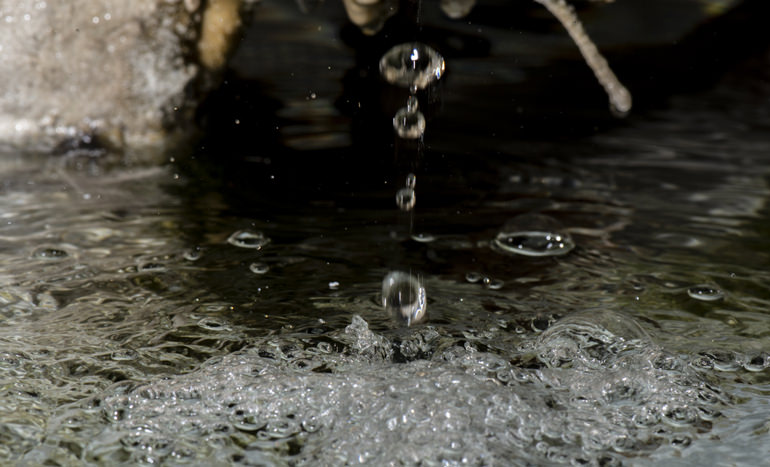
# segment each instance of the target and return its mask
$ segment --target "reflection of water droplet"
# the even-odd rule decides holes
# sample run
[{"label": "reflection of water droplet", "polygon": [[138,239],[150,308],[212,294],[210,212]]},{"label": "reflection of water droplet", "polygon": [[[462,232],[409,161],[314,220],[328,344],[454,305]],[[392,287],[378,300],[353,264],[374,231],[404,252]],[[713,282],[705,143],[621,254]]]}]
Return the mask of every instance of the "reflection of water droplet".
[{"label": "reflection of water droplet", "polygon": [[408,211],[412,209],[415,205],[416,201],[416,195],[413,189],[409,188],[401,188],[396,194],[396,202],[398,206],[401,210]]},{"label": "reflection of water droplet", "polygon": [[566,254],[573,249],[575,245],[569,236],[551,232],[529,231],[522,231],[518,232],[502,232],[494,239],[494,245],[503,251],[518,254],[529,256],[557,256]]},{"label": "reflection of water droplet", "polygon": [[482,280],[483,276],[480,273],[476,272],[470,272],[466,274],[465,279],[470,283],[476,283]]},{"label": "reflection of water droplet", "polygon": [[419,234],[415,234],[411,235],[411,238],[415,241],[422,243],[429,243],[435,241],[436,237],[432,235],[427,233],[417,233]]},{"label": "reflection of water droplet", "polygon": [[692,287],[687,290],[688,295],[692,298],[703,301],[714,301],[722,299],[724,297],[724,293],[717,288],[706,285],[700,285]]},{"label": "reflection of water droplet", "polygon": [[399,319],[406,321],[407,326],[419,322],[426,318],[426,294],[425,289],[418,278],[410,274],[399,271],[391,271],[384,279],[382,285],[382,300],[384,308],[393,316]]},{"label": "reflection of water droplet", "polygon": [[406,178],[406,187],[414,189],[416,186],[416,175],[412,173],[409,173]]},{"label": "reflection of water droplet", "polygon": [[404,139],[418,139],[424,134],[426,123],[424,115],[419,111],[409,111],[406,107],[398,110],[393,119],[393,126],[398,136]]},{"label": "reflection of water droplet", "polygon": [[387,82],[404,87],[416,89],[422,89],[441,78],[445,70],[445,62],[443,58],[436,50],[422,43],[415,42],[397,45],[393,47],[384,54],[379,63],[380,73]]},{"label": "reflection of water droplet", "polygon": [[65,258],[69,255],[66,251],[61,249],[48,247],[38,248],[38,249],[34,251],[33,256],[38,258],[49,259],[60,259]]},{"label": "reflection of water droplet", "polygon": [[260,249],[270,243],[270,239],[261,232],[248,230],[241,230],[234,233],[227,239],[228,243],[238,247],[245,248]]},{"label": "reflection of water droplet", "polygon": [[483,279],[483,283],[488,289],[493,290],[497,290],[501,289],[504,285],[504,283],[502,280],[486,277]]},{"label": "reflection of water droplet", "polygon": [[256,263],[252,263],[249,267],[250,271],[256,274],[264,274],[268,272],[270,268],[267,264],[260,262],[254,262]]}]

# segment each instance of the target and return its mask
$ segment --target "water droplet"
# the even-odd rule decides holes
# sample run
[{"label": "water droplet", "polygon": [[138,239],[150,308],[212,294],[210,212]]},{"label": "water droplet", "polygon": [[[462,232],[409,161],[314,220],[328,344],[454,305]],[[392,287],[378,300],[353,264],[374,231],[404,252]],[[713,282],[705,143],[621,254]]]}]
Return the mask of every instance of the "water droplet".
[{"label": "water droplet", "polygon": [[187,250],[183,253],[183,256],[185,260],[191,261],[195,261],[199,260],[202,256],[202,249],[199,247],[195,247]]},{"label": "water droplet", "polygon": [[699,285],[689,288],[687,291],[688,295],[692,298],[703,301],[716,301],[721,299],[724,297],[724,293],[717,288],[707,285]]},{"label": "water droplet", "polygon": [[208,317],[202,319],[197,323],[199,327],[207,330],[214,331],[226,331],[231,330],[227,323],[221,320],[214,318]]},{"label": "water droplet", "polygon": [[248,230],[239,230],[232,234],[227,240],[232,245],[243,248],[261,249],[272,241],[261,232]]},{"label": "water droplet", "polygon": [[406,107],[399,109],[393,119],[393,127],[399,137],[405,139],[417,139],[423,136],[426,126],[426,121],[424,115],[418,110],[411,111]]},{"label": "water droplet", "polygon": [[252,263],[249,267],[250,271],[256,274],[264,274],[268,272],[270,268],[267,264],[260,262],[254,262],[256,263]]},{"label": "water droplet", "polygon": [[558,256],[566,254],[573,249],[575,245],[569,236],[551,232],[531,231],[521,231],[519,232],[502,232],[495,238],[494,245],[503,251],[528,256]]},{"label": "water droplet", "polygon": [[427,233],[417,233],[419,234],[415,234],[411,235],[411,238],[415,241],[422,243],[428,243],[432,242],[436,240],[435,236],[432,235]]},{"label": "water droplet", "polygon": [[56,248],[48,247],[44,247],[34,250],[33,256],[37,258],[48,259],[62,259],[67,257],[68,253],[64,250]]},{"label": "water droplet", "polygon": [[483,276],[480,273],[476,272],[468,272],[465,277],[466,281],[470,283],[476,283],[482,280]]},{"label": "water droplet", "polygon": [[415,205],[416,201],[416,195],[414,190],[410,188],[401,188],[396,194],[396,202],[398,206],[401,210],[408,211],[412,209]]},{"label": "water droplet", "polygon": [[406,187],[409,188],[415,189],[416,185],[416,175],[412,173],[409,173],[406,178]]},{"label": "water droplet", "polygon": [[573,249],[575,245],[570,236],[565,233],[560,233],[562,226],[556,219],[542,214],[523,214],[506,223],[492,243],[493,248],[504,252],[529,256],[558,256],[566,254]]},{"label": "water droplet", "polygon": [[504,281],[487,277],[485,277],[483,281],[483,283],[488,289],[493,290],[497,290],[501,289],[504,285]]},{"label": "water droplet", "polygon": [[329,289],[333,290],[337,290],[340,286],[340,283],[337,281],[330,281],[328,284]]},{"label": "water droplet", "polygon": [[138,353],[134,350],[130,349],[121,349],[112,352],[110,358],[115,361],[128,361],[136,359],[138,357]]},{"label": "water droplet", "polygon": [[441,78],[445,70],[445,60],[436,50],[424,44],[417,42],[395,45],[384,54],[379,63],[380,73],[387,82],[412,89],[422,89]]},{"label": "water droplet", "polygon": [[458,19],[467,16],[476,3],[476,0],[441,0],[441,9],[449,18]]},{"label": "water droplet", "polygon": [[391,271],[384,279],[382,285],[382,302],[384,307],[388,313],[397,318],[405,321],[408,326],[414,323],[418,323],[426,318],[426,292],[419,279],[414,275],[399,271]]}]

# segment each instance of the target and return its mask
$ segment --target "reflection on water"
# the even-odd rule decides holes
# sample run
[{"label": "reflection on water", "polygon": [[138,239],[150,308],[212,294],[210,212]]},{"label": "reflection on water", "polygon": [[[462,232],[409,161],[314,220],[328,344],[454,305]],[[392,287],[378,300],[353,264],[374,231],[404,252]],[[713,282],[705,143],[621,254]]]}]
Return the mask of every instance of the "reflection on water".
[{"label": "reflection on water", "polygon": [[[392,196],[400,187],[415,188],[416,177],[339,169],[362,152],[260,154],[242,162],[200,158],[155,169],[115,169],[97,176],[32,160],[4,168],[0,185],[0,457],[27,465],[149,463],[213,465],[468,464],[688,465],[722,459],[754,466],[769,456],[767,405],[770,398],[770,295],[767,185],[770,115],[759,105],[770,97],[767,81],[745,86],[750,67],[708,92],[673,99],[670,108],[637,116],[591,137],[561,141],[532,141],[457,133],[453,96],[432,123],[420,179],[420,208],[412,213],[418,234],[405,232]],[[571,252],[559,256],[506,254],[500,232],[558,235]],[[382,311],[383,299],[399,313],[431,309],[426,321],[405,328]],[[407,273],[387,274],[394,268],[421,271],[420,279]]]}]

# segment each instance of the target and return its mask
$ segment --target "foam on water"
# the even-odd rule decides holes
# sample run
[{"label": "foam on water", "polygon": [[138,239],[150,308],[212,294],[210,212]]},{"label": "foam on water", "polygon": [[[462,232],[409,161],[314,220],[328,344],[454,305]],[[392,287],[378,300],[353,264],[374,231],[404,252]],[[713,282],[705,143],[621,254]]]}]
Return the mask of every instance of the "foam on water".
[{"label": "foam on water", "polygon": [[[655,346],[636,322],[625,314],[587,313],[558,322],[539,337],[523,339],[514,355],[481,349],[493,341],[469,341],[429,325],[402,335],[385,335],[371,330],[366,321],[356,315],[349,326],[321,340],[290,336],[259,339],[247,349],[211,360],[190,374],[157,378],[143,384],[119,383],[84,402],[62,409],[45,431],[44,443],[24,456],[26,461],[43,461],[66,445],[66,439],[89,439],[75,454],[84,461],[95,463],[142,462],[237,464],[290,462],[300,465],[325,465],[348,462],[374,464],[496,463],[505,458],[521,463],[563,463],[596,464],[621,463],[625,456],[651,452],[661,445],[684,443],[709,427],[730,399],[685,361]],[[530,361],[525,367],[515,362]]]}]

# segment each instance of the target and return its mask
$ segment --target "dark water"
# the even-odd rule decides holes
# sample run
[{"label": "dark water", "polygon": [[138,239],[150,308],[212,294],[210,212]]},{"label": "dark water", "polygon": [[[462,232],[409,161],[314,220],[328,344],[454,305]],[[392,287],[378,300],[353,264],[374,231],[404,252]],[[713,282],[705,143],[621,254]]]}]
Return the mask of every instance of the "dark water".
[{"label": "dark water", "polygon": [[[111,465],[145,463],[208,465],[461,465],[630,465],[762,464],[770,453],[770,291],[769,287],[770,57],[766,46],[738,48],[730,61],[714,49],[716,64],[682,63],[683,76],[649,64],[676,64],[676,51],[660,45],[672,34],[687,44],[687,28],[676,23],[629,49],[612,49],[638,104],[635,113],[621,121],[609,116],[605,97],[559,30],[544,17],[494,24],[494,1],[459,26],[422,11],[423,29],[367,40],[345,27],[340,6],[325,4],[305,17],[291,4],[266,3],[224,89],[209,103],[209,132],[198,150],[158,168],[100,168],[84,161],[5,159],[0,192],[0,457],[20,465]],[[407,96],[381,83],[370,66],[399,35],[420,34],[445,54],[448,72],[439,89],[419,94],[427,120],[423,149],[393,141],[391,117]],[[406,328],[381,308],[382,280],[393,269],[420,276],[426,289],[428,321]],[[573,241],[576,247],[562,256],[534,257],[505,252],[494,240],[515,225],[534,230],[545,223]],[[395,194],[409,171],[416,174],[416,205],[411,215],[396,208]],[[698,24],[703,16],[700,2],[674,2]],[[624,32],[598,17],[595,28],[620,42]],[[646,82],[654,76],[657,83],[690,82],[689,92]],[[520,34],[528,41],[504,41]]]}]

